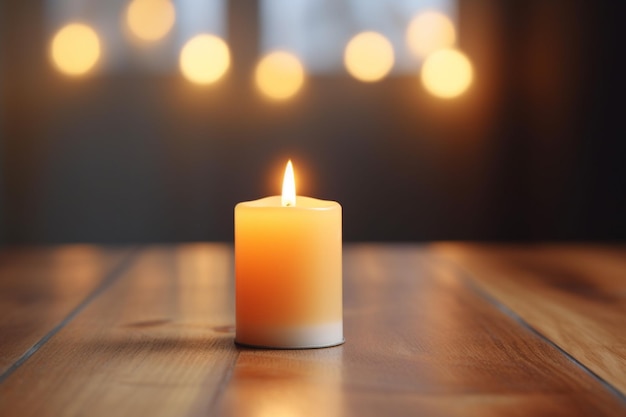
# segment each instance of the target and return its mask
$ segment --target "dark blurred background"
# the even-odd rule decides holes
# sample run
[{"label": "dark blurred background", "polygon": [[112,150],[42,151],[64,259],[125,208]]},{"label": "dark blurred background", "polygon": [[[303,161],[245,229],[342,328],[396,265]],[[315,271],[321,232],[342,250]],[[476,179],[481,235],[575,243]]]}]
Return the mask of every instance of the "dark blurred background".
[{"label": "dark blurred background", "polygon": [[[327,14],[302,16],[312,24],[293,25],[299,37],[268,33],[267,5],[255,0],[224,0],[221,15],[195,19],[228,42],[233,60],[225,76],[207,87],[189,82],[178,69],[178,49],[187,34],[183,15],[204,16],[182,1],[172,1],[179,17],[170,33],[157,44],[146,45],[132,41],[119,22],[127,1],[0,1],[0,240],[5,243],[126,242],[232,240],[233,207],[237,202],[279,193],[285,161],[293,158],[299,194],[340,201],[344,209],[344,236],[347,241],[418,241],[442,239],[511,240],[623,240],[626,236],[626,163],[624,17],[618,1],[481,0],[441,1],[458,31],[456,45],[473,63],[474,77],[469,89],[457,97],[445,100],[430,93],[419,81],[420,62],[395,71],[376,83],[364,83],[349,75],[333,54],[338,45],[324,31],[325,23],[337,39],[366,28],[356,16],[366,0],[323,2]],[[327,66],[319,65],[307,75],[304,87],[288,100],[276,102],[263,97],[253,83],[254,68],[271,39],[290,41],[308,36],[328,45]],[[81,77],[62,75],[50,61],[50,41],[59,28],[77,18],[98,28],[105,50],[96,69]],[[401,33],[410,17],[390,1],[390,21]],[[304,63],[320,63],[313,47]],[[422,2],[424,7],[438,7],[437,1]],[[331,25],[324,16],[335,16]]]}]

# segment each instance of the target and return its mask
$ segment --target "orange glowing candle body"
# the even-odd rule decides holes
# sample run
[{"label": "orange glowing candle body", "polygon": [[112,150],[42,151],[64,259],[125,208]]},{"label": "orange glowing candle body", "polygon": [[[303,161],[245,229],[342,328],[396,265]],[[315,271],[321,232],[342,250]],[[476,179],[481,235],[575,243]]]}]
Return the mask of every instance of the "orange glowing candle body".
[{"label": "orange glowing candle body", "polygon": [[[281,348],[305,348],[331,346],[343,343],[342,299],[342,209],[337,202],[320,200],[308,197],[295,196],[295,186],[291,192],[283,186],[283,196],[274,196],[252,201],[239,203],[235,208],[235,263],[236,285],[236,342],[245,345]],[[285,185],[294,178],[289,163],[285,178]]]}]

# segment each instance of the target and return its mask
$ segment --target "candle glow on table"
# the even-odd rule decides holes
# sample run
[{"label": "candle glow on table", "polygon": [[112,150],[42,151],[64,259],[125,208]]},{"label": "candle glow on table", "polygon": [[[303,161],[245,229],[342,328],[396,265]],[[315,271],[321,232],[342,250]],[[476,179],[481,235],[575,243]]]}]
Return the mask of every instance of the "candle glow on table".
[{"label": "candle glow on table", "polygon": [[301,196],[296,196],[293,170],[290,160],[285,173],[282,196],[273,196],[237,204],[235,208],[236,340],[241,345],[275,348],[311,348],[333,346],[343,343],[342,294],[342,209],[338,203]]}]

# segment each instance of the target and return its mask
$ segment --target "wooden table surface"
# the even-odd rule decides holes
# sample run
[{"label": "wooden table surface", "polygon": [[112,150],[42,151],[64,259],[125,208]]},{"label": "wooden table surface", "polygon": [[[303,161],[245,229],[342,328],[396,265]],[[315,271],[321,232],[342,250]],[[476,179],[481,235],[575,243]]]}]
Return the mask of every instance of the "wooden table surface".
[{"label": "wooden table surface", "polygon": [[243,416],[266,417],[326,416],[626,416],[626,246],[578,245],[535,245],[529,246],[440,243],[426,245],[346,244],[344,251],[344,319],[346,343],[340,347],[312,350],[254,350],[234,346],[233,246],[210,243],[129,248],[104,247],[83,245],[42,248],[8,248],[0,252],[0,417],[119,416]]}]

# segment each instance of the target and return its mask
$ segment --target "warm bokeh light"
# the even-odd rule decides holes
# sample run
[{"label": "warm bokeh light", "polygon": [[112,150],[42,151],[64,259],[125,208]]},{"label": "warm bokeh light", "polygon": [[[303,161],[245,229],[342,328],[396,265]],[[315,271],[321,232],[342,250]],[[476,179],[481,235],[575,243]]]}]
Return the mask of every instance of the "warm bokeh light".
[{"label": "warm bokeh light", "polygon": [[133,0],[128,6],[126,13],[126,22],[130,30],[137,38],[148,41],[155,41],[164,37],[171,29],[174,24],[175,18],[175,10],[174,6],[170,0]]},{"label": "warm bokeh light", "polygon": [[381,34],[374,32],[362,32],[350,40],[346,47],[344,55],[344,61],[346,68],[351,75],[360,81],[369,82],[375,82],[385,77],[391,69],[394,63],[394,52],[391,43]]},{"label": "warm bokeh light", "polygon": [[53,38],[51,45],[51,58],[58,70],[66,74],[74,76],[83,75],[92,69],[100,57],[101,53],[101,48],[100,41],[96,33],[93,29],[86,25],[78,23],[71,23],[60,29]]},{"label": "warm bokeh light", "polygon": [[423,65],[421,73],[422,82],[426,89],[432,94],[438,97],[445,98],[454,98],[465,92],[470,85],[473,79],[473,69],[470,61],[464,54],[457,50],[453,49],[443,49],[428,56]]},{"label": "warm bokeh light", "polygon": [[436,51],[454,46],[456,39],[456,32],[453,24],[449,17],[439,12],[433,11],[428,11],[416,15],[409,24],[406,35],[406,40],[412,53],[421,58],[423,58]]},{"label": "warm bokeh light", "polygon": [[222,77],[229,67],[230,63],[230,53],[227,44],[220,38],[213,35],[203,34],[196,36],[188,41],[181,50],[180,57],[180,68],[184,76],[192,82],[200,84],[209,84],[217,81]]},{"label": "warm bokeh light", "polygon": [[281,200],[282,206],[296,206],[296,194],[294,173],[292,164],[291,160],[289,160],[286,167],[284,175],[282,191],[282,196]]},{"label": "warm bokeh light", "polygon": [[260,91],[270,98],[280,100],[289,98],[296,94],[302,87],[304,80],[304,69],[301,63],[297,57],[287,52],[277,51],[269,54],[262,59],[257,66],[255,74],[256,84]]}]

